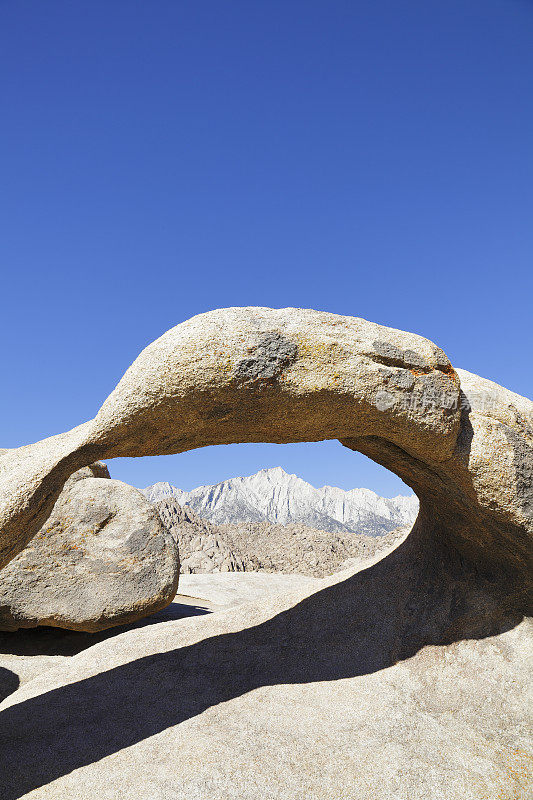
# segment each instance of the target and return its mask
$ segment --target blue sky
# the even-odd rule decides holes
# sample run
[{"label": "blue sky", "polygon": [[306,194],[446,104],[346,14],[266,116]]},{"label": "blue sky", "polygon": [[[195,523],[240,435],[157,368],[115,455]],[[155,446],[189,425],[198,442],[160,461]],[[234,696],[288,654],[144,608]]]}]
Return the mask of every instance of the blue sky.
[{"label": "blue sky", "polygon": [[[533,204],[533,3],[526,0],[262,0],[183,2],[179,0],[45,0],[0,2],[2,234],[0,241],[2,393],[0,446],[15,447],[65,430],[91,418],[139,351],[170,327],[204,310],[231,305],[301,306],[357,316],[424,335],[440,344],[454,363],[531,397]],[[366,486],[388,495],[402,491],[402,482],[378,466],[332,442],[296,445],[236,445],[159,458],[110,462],[112,475],[139,486],[163,479],[187,488],[278,464],[317,485]]]}]

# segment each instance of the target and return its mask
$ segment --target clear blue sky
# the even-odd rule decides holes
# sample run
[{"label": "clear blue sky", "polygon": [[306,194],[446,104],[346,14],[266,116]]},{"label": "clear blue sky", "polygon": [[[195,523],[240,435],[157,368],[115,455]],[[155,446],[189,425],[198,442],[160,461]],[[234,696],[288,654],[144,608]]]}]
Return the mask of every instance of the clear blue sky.
[{"label": "clear blue sky", "polygon": [[[532,396],[533,109],[533,2],[525,0],[200,0],[4,0],[0,2],[1,122],[1,447],[24,444],[67,429],[91,418],[139,351],[168,328],[202,311],[230,305],[303,306],[361,317],[426,336],[444,348],[453,363]],[[185,488],[278,464],[318,485],[367,486],[388,495],[403,490],[399,479],[335,443],[307,445],[245,445],[207,449],[177,456],[111,462],[112,475],[139,486],[165,479]]]}]

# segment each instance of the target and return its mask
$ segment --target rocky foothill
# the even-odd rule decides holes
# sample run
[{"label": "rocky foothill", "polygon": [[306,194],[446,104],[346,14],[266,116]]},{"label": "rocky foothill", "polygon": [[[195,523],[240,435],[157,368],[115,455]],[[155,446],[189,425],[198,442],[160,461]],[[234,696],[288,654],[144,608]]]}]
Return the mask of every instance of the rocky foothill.
[{"label": "rocky foothill", "polygon": [[317,530],[304,525],[295,523],[284,525],[267,522],[245,522],[229,524],[215,525],[201,518],[191,509],[186,506],[181,507],[175,499],[168,497],[154,502],[164,524],[177,541],[180,557],[182,574],[251,571],[305,575],[317,577],[324,577],[350,566],[353,560],[366,560],[393,548],[406,533],[409,528],[399,528],[379,537]]}]

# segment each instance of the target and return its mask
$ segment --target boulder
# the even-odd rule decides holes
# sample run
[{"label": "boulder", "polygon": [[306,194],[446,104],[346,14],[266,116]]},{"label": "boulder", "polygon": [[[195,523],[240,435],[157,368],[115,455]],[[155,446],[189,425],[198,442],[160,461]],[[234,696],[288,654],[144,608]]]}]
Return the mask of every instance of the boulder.
[{"label": "boulder", "polygon": [[39,626],[52,626],[81,631],[96,631],[136,620],[163,608],[171,602],[177,590],[179,567],[177,546],[153,507],[140,492],[124,483],[110,479],[105,464],[97,463],[79,470],[68,479],[49,519],[27,546],[0,573],[0,631]]}]

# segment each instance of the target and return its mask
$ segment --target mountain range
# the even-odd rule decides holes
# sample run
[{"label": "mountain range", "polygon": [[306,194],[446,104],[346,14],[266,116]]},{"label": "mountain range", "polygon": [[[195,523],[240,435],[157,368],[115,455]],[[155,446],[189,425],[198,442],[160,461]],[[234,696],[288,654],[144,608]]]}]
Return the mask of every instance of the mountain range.
[{"label": "mountain range", "polygon": [[233,478],[213,485],[200,486],[190,491],[185,491],[167,482],[156,483],[142,490],[145,496],[153,503],[172,496],[180,505],[192,508],[198,516],[218,525],[245,522],[268,522],[285,525],[299,523],[320,530],[334,532],[350,532],[374,536],[383,535],[399,527],[412,524],[418,511],[418,500],[415,495],[401,495],[391,498],[385,498],[368,489],[360,488],[345,490],[331,486],[316,488],[294,474],[288,474],[280,466],[261,470],[250,476]]}]

